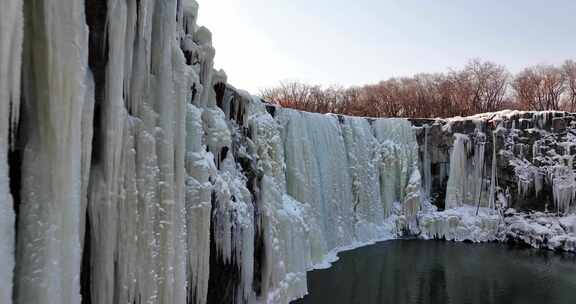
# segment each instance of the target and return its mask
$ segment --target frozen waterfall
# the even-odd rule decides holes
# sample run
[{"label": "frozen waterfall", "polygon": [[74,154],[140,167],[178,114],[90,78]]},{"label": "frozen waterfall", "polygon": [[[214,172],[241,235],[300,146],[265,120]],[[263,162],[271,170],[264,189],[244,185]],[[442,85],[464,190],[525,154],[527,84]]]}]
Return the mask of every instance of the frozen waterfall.
[{"label": "frozen waterfall", "polygon": [[[507,171],[523,176],[513,176],[515,190],[525,193],[532,184],[540,195],[552,194],[558,212],[573,211],[576,191],[570,144],[566,145],[564,154],[545,159],[543,148],[556,149],[549,139],[533,144],[533,160],[547,164],[542,180],[533,180],[535,165],[520,166],[529,162],[523,154],[517,158],[514,149],[529,153],[528,143],[495,142],[503,137],[493,132],[492,143],[481,130],[456,132],[458,121],[437,121],[422,129],[418,121],[396,118],[368,118],[308,113],[274,106],[229,85],[225,73],[214,69],[215,51],[210,30],[196,24],[199,5],[193,0],[0,0],[0,215],[0,303],[14,304],[236,303],[287,303],[307,293],[306,271],[331,265],[340,251],[404,235],[431,238],[480,241],[495,240],[502,223],[500,213],[491,209],[509,199],[510,176],[501,176],[496,163],[511,164]],[[573,248],[570,236],[555,228],[558,248]],[[507,235],[521,235],[531,227],[519,218]],[[557,114],[530,114],[542,128]],[[434,193],[437,205],[447,204],[444,212],[432,205],[433,188],[445,193]],[[573,138],[549,132],[544,135],[570,142]]]}]

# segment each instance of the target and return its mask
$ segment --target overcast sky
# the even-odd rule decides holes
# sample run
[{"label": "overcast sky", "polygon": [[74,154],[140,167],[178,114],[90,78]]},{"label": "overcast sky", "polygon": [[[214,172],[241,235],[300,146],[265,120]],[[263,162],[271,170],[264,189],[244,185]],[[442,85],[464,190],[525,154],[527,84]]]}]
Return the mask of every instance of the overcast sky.
[{"label": "overcast sky", "polygon": [[576,56],[576,0],[341,0],[196,0],[200,3],[199,23],[211,29],[216,50],[216,67],[225,69],[232,85],[257,93],[260,88],[274,85],[283,80],[298,80],[316,84],[358,85],[377,82],[393,76],[408,76],[422,72],[441,72],[462,66],[471,58],[481,58],[505,65],[513,72],[533,64],[555,64]]}]

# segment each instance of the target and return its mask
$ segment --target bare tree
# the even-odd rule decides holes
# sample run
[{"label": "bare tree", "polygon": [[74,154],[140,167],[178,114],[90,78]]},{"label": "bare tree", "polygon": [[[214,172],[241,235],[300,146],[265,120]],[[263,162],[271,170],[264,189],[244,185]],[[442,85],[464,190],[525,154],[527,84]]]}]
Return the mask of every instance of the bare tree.
[{"label": "bare tree", "polygon": [[576,110],[576,62],[567,60],[562,67],[540,65],[525,69],[514,77],[502,66],[488,61],[472,60],[462,69],[436,74],[419,74],[413,77],[393,78],[371,85],[361,87],[347,88],[336,86],[325,87],[294,82],[281,83],[278,87],[263,90],[260,95],[266,100],[283,106],[311,112],[348,114],[346,115],[381,117],[438,117],[465,116],[485,112],[497,111],[505,108],[523,110],[557,110],[561,109]]},{"label": "bare tree", "polygon": [[521,107],[531,110],[539,110],[544,108],[544,104],[541,103],[541,100],[538,96],[538,88],[540,81],[539,79],[532,69],[525,69],[516,76],[513,82],[512,86],[515,92],[517,100],[521,105]]},{"label": "bare tree", "polygon": [[565,75],[561,69],[553,66],[546,66],[541,65],[528,68],[519,73],[514,80],[513,87],[521,104],[532,110],[559,110],[561,107],[562,96],[566,89],[566,79]]},{"label": "bare tree", "polygon": [[567,60],[562,67],[562,68],[566,82],[567,98],[567,102],[568,110],[573,112],[576,111],[576,62],[572,60]]},{"label": "bare tree", "polygon": [[469,62],[464,69],[463,73],[467,75],[468,79],[471,83],[469,86],[472,91],[471,103],[472,102],[471,108],[476,112],[490,112],[500,110],[506,95],[508,86],[509,74],[505,67],[487,61],[483,62],[478,59],[476,59]]},{"label": "bare tree", "polygon": [[540,89],[543,96],[548,109],[555,110],[559,110],[561,106],[562,96],[566,89],[565,82],[566,84],[566,79],[561,69],[553,66],[545,66],[540,68],[540,72],[543,78],[543,85]]}]

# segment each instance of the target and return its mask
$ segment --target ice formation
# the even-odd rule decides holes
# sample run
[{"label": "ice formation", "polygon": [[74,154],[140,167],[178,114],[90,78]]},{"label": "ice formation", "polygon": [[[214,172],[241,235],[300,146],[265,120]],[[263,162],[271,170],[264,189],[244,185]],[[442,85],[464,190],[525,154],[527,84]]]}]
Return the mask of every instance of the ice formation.
[{"label": "ice formation", "polygon": [[497,162],[498,158],[497,147],[497,138],[495,133],[493,131],[492,136],[492,143],[493,141],[492,150],[491,168],[490,173],[490,186],[488,196],[489,201],[488,204],[488,208],[495,209],[496,207],[496,202],[497,180]]},{"label": "ice formation", "polygon": [[485,161],[484,163],[485,149],[485,138],[484,134],[479,134],[472,140],[468,135],[456,133],[453,148],[450,159],[450,170],[447,188],[446,208],[450,209],[468,205],[474,206],[482,204],[482,199],[486,200],[486,193],[483,198],[483,192],[485,192],[484,175]]},{"label": "ice formation", "polygon": [[12,0],[1,0],[0,5],[2,9],[0,16],[0,261],[0,303],[10,303],[12,298],[12,291],[13,271],[15,264],[15,213],[13,209],[13,200],[10,189],[8,154],[10,146],[14,139],[19,118],[20,98],[20,65],[21,59],[20,55],[23,41],[22,24],[23,26],[22,1]]},{"label": "ice formation", "polygon": [[[210,31],[196,24],[199,4],[192,0],[132,1],[0,0],[0,233],[0,303],[210,303],[286,303],[307,293],[306,271],[333,263],[339,251],[404,235],[460,241],[514,240],[549,249],[574,250],[573,212],[575,203],[573,117],[561,112],[529,113],[508,111],[465,118],[421,122],[397,118],[378,119],[307,113],[273,106],[227,84],[226,74],[213,68],[215,52]],[[541,213],[547,220],[532,220],[517,212],[503,217],[502,206],[527,201],[531,196],[554,203],[556,215]]]},{"label": "ice formation", "polygon": [[554,203],[557,211],[563,214],[570,210],[576,198],[576,187],[574,169],[573,171],[572,166],[557,166],[559,167],[554,167],[551,173],[550,172],[553,186],[553,191]]},{"label": "ice formation", "polygon": [[506,223],[505,228],[501,233],[501,238],[508,241],[524,244],[537,248],[541,248],[554,250],[575,252],[576,248],[576,216],[572,215],[560,217],[554,215],[541,212],[537,212],[530,214],[521,214],[510,208],[505,218]]},{"label": "ice formation", "polygon": [[310,254],[312,264],[318,263],[327,258],[335,251],[357,244],[391,237],[395,233],[390,217],[395,202],[405,202],[401,215],[414,217],[419,208],[420,196],[420,178],[416,155],[417,145],[413,131],[408,121],[399,119],[370,119],[316,114],[276,108],[276,116],[281,125],[286,171],[286,191],[289,196],[294,198],[309,208],[307,220],[318,228],[309,230]]},{"label": "ice formation", "polygon": [[20,127],[19,138],[26,138],[22,151],[21,184],[18,221],[17,257],[14,296],[17,303],[76,303],[80,301],[80,267],[82,250],[80,241],[82,181],[81,168],[86,159],[82,159],[84,148],[81,138],[87,133],[82,128],[84,108],[90,101],[87,97],[88,77],[88,35],[83,6],[77,2],[48,0],[44,1],[25,1],[26,23],[24,39],[23,64],[23,109],[24,123]]},{"label": "ice formation", "polygon": [[426,195],[430,196],[432,189],[432,183],[431,162],[431,158],[429,148],[429,134],[430,128],[427,124],[424,127],[425,132],[424,147],[423,155],[422,166],[424,185],[424,190]]},{"label": "ice formation", "polygon": [[481,208],[478,215],[476,208],[471,206],[465,206],[447,210],[443,212],[436,212],[422,213],[419,217],[419,228],[421,231],[421,237],[425,239],[442,239],[456,241],[461,241],[484,242],[498,240],[500,231],[501,218],[497,211],[487,208]]}]

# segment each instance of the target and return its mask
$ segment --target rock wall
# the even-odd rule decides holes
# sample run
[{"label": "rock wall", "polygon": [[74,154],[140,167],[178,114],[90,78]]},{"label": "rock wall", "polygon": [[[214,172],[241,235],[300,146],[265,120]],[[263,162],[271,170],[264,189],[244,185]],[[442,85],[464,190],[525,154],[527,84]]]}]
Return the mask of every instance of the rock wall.
[{"label": "rock wall", "polygon": [[196,24],[198,5],[194,0],[0,0],[0,165],[0,302],[5,303],[286,303],[307,293],[306,271],[330,265],[338,251],[405,235],[463,241],[520,240],[535,246],[574,250],[572,218],[543,213],[530,219],[504,208],[547,210],[568,214],[574,210],[573,137],[572,113],[498,113],[463,119],[437,120],[378,119],[307,113],[272,106],[226,83],[226,74],[213,68],[215,52],[209,30]]},{"label": "rock wall", "polygon": [[[445,208],[444,203],[454,198],[447,197],[447,191],[454,187],[450,182],[450,176],[456,176],[453,164],[455,152],[462,154],[462,160],[470,166],[467,171],[474,176],[460,176],[456,178],[468,183],[462,191],[475,193],[464,193],[466,200],[485,206],[499,202],[505,206],[524,211],[548,211],[563,214],[574,212],[574,193],[576,189],[573,172],[575,168],[573,160],[576,150],[576,114],[563,112],[534,112],[504,111],[496,113],[488,113],[470,117],[432,120],[411,120],[417,129],[417,134],[422,162],[423,176],[430,176],[429,181],[424,181],[431,185],[431,198],[439,208]],[[466,146],[461,149],[458,145]]]}]

